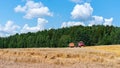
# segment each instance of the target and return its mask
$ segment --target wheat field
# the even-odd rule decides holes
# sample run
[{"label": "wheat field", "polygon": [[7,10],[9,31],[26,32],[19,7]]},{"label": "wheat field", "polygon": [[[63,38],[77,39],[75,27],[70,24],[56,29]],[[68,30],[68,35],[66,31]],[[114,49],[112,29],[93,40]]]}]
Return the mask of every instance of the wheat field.
[{"label": "wheat field", "polygon": [[107,45],[105,46],[94,46],[78,48],[24,48],[8,49],[0,49],[0,68],[120,68],[120,45]]}]

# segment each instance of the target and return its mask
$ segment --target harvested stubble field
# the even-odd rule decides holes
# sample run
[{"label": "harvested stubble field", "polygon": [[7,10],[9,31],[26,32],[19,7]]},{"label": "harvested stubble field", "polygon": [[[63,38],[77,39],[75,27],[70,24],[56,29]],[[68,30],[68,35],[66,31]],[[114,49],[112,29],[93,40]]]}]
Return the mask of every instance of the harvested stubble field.
[{"label": "harvested stubble field", "polygon": [[110,45],[106,46],[93,46],[89,47],[75,48],[25,48],[9,49],[0,49],[0,68],[120,68],[120,45]]}]

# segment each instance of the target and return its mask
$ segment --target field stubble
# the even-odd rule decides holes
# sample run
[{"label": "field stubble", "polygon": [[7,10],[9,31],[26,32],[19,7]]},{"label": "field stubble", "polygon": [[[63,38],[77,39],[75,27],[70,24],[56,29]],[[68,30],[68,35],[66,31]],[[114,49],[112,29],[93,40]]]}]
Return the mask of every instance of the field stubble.
[{"label": "field stubble", "polygon": [[[7,68],[8,67],[4,67],[5,62],[7,61],[9,61],[5,64],[10,65],[9,63],[13,64],[14,67],[14,63],[15,64],[19,66],[17,68],[20,66],[18,65],[23,66],[27,66],[33,68],[41,68],[41,66],[43,66],[42,68],[64,68],[62,67],[67,68],[67,67],[70,68],[80,68],[78,67],[85,68],[120,68],[120,46],[118,45],[114,45],[110,46],[95,46],[79,48],[27,48],[11,49],[0,49],[0,65],[3,64],[3,68]],[[21,67],[19,68],[23,68],[25,67]],[[36,66],[36,67],[34,66],[35,64]],[[48,67],[45,66],[47,65]],[[52,67],[50,66],[53,65]],[[33,66],[35,67],[32,67]]]}]

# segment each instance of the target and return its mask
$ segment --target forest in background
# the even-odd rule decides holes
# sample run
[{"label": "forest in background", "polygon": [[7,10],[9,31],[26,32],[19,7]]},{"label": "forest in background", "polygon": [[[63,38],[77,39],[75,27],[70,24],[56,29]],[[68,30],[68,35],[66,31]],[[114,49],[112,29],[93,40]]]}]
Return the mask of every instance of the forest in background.
[{"label": "forest in background", "polygon": [[25,34],[18,34],[18,33],[12,36],[6,37],[0,37],[0,48],[24,48],[41,47],[68,47],[68,45],[70,42],[74,42],[77,46],[77,44],[79,41],[83,41],[84,42],[86,46],[103,45],[109,45],[116,44],[120,44],[120,27],[108,26],[98,25],[94,26],[96,25],[92,26],[76,26],[63,28],[55,29],[46,30],[42,31],[37,31],[39,32],[33,33],[29,32]]}]

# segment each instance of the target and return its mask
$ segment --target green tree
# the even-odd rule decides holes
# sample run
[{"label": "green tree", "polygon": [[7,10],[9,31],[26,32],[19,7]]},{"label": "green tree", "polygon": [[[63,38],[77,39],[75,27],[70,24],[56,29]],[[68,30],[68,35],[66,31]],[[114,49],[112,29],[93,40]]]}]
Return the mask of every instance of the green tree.
[{"label": "green tree", "polygon": [[71,37],[68,35],[62,35],[60,39],[59,40],[59,45],[58,43],[59,47],[68,47],[68,45],[71,41]]}]

